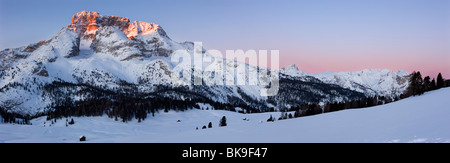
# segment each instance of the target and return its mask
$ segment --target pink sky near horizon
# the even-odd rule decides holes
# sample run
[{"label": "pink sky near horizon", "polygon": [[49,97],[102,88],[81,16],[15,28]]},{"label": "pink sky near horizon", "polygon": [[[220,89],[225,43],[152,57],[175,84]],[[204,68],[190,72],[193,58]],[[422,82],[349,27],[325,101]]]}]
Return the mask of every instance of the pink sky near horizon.
[{"label": "pink sky near horizon", "polygon": [[[420,71],[423,77],[428,76],[432,79],[436,79],[438,74],[441,73],[445,79],[450,79],[450,55],[421,55],[417,54],[413,55],[377,55],[356,55],[352,54],[342,55],[331,55],[329,56],[323,54],[317,55],[295,55],[289,54],[280,50],[279,53],[279,68],[294,64],[301,70],[308,73],[321,73],[327,71],[341,72],[346,71],[358,71],[366,69],[388,69],[394,71],[404,70],[411,74],[414,71]],[[269,57],[267,62],[269,68],[273,68],[271,64],[271,54],[270,50],[267,50],[268,56]],[[219,50],[223,56],[229,59],[234,59],[228,57],[227,53]],[[243,50],[245,54],[249,50]],[[258,49],[254,51],[258,53]],[[436,57],[440,57],[440,59],[436,59]],[[248,63],[248,59],[244,62]],[[325,59],[324,56],[327,56]]]},{"label": "pink sky near horizon", "polygon": [[422,77],[429,76],[432,78],[436,78],[439,72],[442,74],[445,79],[450,79],[450,61],[444,59],[436,61],[430,60],[424,60],[420,61],[416,60],[411,60],[402,62],[398,62],[395,60],[386,60],[367,57],[356,57],[352,56],[350,57],[336,58],[324,60],[323,58],[319,57],[307,57],[303,56],[293,57],[290,56],[286,57],[280,56],[280,58],[290,58],[288,59],[280,59],[280,68],[293,64],[297,65],[299,69],[308,73],[321,73],[327,71],[333,71],[337,72],[348,71],[357,71],[365,69],[388,69],[393,71],[404,70],[410,73],[414,71],[421,71]]},{"label": "pink sky near horizon", "polygon": [[[411,74],[414,71],[420,71],[423,77],[428,76],[432,79],[437,77],[438,73],[441,73],[445,79],[450,79],[450,45],[449,48],[441,50],[430,50],[428,47],[421,50],[421,47],[412,48],[409,50],[405,50],[401,48],[396,48],[388,50],[376,50],[368,52],[364,50],[345,50],[317,48],[315,47],[305,50],[299,46],[297,50],[285,49],[270,49],[273,50],[279,50],[279,68],[294,64],[301,70],[310,73],[321,73],[327,71],[341,72],[346,71],[357,71],[367,69],[388,69],[394,71],[404,70]],[[219,50],[226,56],[225,50]],[[267,50],[269,55],[269,63],[270,61],[270,50]],[[354,46],[348,45],[349,48]],[[270,62],[268,66],[271,67]]]}]

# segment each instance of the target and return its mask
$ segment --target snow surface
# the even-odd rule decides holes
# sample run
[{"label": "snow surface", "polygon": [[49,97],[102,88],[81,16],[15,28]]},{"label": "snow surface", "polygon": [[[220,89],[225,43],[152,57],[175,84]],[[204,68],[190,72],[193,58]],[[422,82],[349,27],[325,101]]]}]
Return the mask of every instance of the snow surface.
[{"label": "snow surface", "polygon": [[[427,142],[450,142],[450,131],[449,120],[450,111],[449,107],[450,87],[426,93],[421,96],[412,97],[392,103],[364,109],[354,109],[322,114],[306,117],[270,122],[266,122],[270,115],[277,117],[281,116],[279,112],[251,114],[241,114],[233,112],[218,110],[192,110],[181,112],[156,113],[154,118],[150,116],[139,124],[136,120],[126,123],[115,121],[105,116],[101,117],[73,117],[75,124],[65,127],[66,119],[58,119],[56,123],[50,127],[51,122],[42,117],[32,120],[32,125],[0,124],[0,142],[79,142],[78,138],[81,134],[87,137],[87,142],[391,142],[395,143],[402,142],[418,143]],[[217,127],[221,116],[226,116],[228,125],[224,127]],[[207,125],[211,121],[214,128],[201,129],[202,125]]]}]

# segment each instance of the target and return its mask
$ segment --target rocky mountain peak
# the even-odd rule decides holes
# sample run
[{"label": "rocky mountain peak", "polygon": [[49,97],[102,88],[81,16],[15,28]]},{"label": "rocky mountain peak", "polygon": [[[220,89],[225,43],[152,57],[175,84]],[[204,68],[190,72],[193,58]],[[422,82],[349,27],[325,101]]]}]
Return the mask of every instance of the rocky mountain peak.
[{"label": "rocky mountain peak", "polygon": [[88,39],[93,39],[95,33],[98,29],[99,28],[103,26],[113,26],[126,33],[127,33],[130,23],[129,19],[125,17],[113,16],[106,15],[104,16],[94,11],[81,11],[72,16],[71,24],[68,25],[68,29],[70,29],[81,35],[83,38]]},{"label": "rocky mountain peak", "polygon": [[93,36],[98,28],[99,28],[99,23],[98,25],[97,21],[100,16],[101,15],[96,12],[92,11],[81,11],[72,16],[71,24],[68,25],[68,29],[70,29],[81,35],[86,38],[93,38]]},{"label": "rocky mountain peak", "polygon": [[135,21],[128,27],[127,36],[127,37],[131,39],[132,38],[137,36],[138,35],[142,35],[151,34],[158,31],[159,27],[159,25],[152,23],[143,22],[139,21]]},{"label": "rocky mountain peak", "polygon": [[104,15],[106,16],[101,16],[98,18],[98,22],[100,25],[101,26],[112,26],[117,28],[125,33],[127,33],[128,28],[130,25],[130,21],[129,19],[125,17],[114,16]]},{"label": "rocky mountain peak", "polygon": [[296,64],[293,64],[286,66],[282,68],[280,72],[288,75],[295,76],[306,76],[307,74],[306,72],[299,70],[298,66]]},{"label": "rocky mountain peak", "polygon": [[297,65],[296,64],[293,64],[286,66],[281,69],[283,70],[287,70],[285,71],[289,70],[293,70],[298,71],[299,70]]}]

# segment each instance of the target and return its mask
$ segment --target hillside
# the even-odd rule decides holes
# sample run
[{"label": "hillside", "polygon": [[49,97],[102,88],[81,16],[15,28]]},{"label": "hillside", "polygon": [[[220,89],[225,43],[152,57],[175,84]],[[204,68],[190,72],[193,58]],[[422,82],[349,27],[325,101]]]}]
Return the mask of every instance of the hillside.
[{"label": "hillside", "polygon": [[[180,112],[170,111],[166,113],[155,114],[155,118],[149,118],[139,123],[135,120],[124,123],[105,117],[74,117],[75,124],[67,127],[65,119],[59,119],[50,127],[51,122],[42,117],[33,119],[31,125],[0,124],[0,142],[78,142],[78,137],[84,134],[87,138],[87,142],[411,142],[415,143],[424,142],[450,142],[450,121],[449,117],[450,113],[448,97],[450,97],[450,87],[428,92],[421,96],[412,97],[388,104],[362,109],[353,109],[273,122],[265,122],[270,115],[279,116],[280,112],[249,114],[242,114],[228,111],[212,110],[209,105],[200,105],[204,110],[196,109]],[[228,127],[218,127],[219,118],[226,115]],[[213,128],[201,129],[202,125],[207,125],[209,121],[213,123]],[[248,122],[242,118],[249,118]]]}]

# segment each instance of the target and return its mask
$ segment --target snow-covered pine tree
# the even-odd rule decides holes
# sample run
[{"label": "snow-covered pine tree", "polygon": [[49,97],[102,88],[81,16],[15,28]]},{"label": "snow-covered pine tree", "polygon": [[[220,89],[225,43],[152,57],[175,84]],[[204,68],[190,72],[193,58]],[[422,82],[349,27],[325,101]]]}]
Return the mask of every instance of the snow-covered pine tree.
[{"label": "snow-covered pine tree", "polygon": [[220,121],[219,123],[219,127],[222,127],[227,126],[226,117],[227,116],[223,116]]}]

